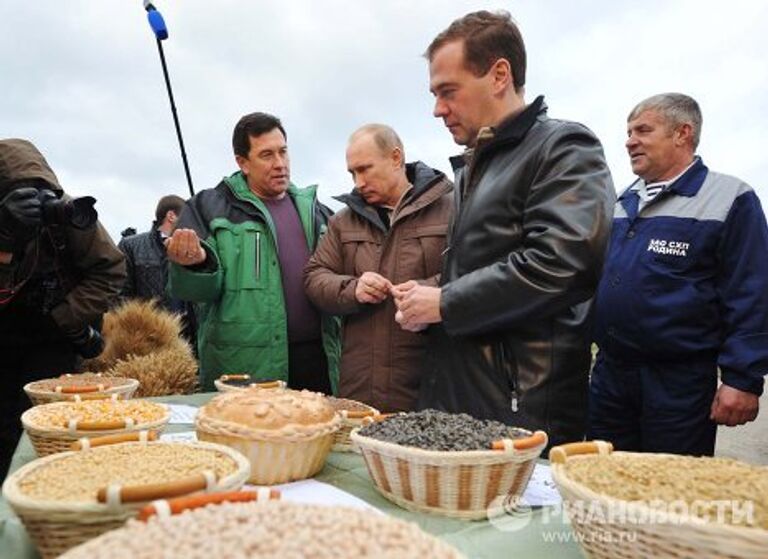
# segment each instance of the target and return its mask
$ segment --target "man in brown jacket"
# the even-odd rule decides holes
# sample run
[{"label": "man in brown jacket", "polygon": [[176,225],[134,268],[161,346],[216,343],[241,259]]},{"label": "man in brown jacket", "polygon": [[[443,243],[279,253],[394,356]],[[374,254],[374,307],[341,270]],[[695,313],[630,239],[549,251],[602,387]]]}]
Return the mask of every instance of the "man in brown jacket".
[{"label": "man in brown jacket", "polygon": [[350,136],[346,155],[348,168],[356,186],[352,193],[335,198],[349,206],[331,218],[327,231],[305,269],[305,287],[310,300],[325,312],[341,315],[344,321],[340,373],[339,396],[359,400],[386,412],[414,409],[422,371],[425,339],[422,334],[402,330],[394,320],[396,309],[390,293],[394,286],[413,278],[436,287],[453,204],[452,185],[444,174],[419,162],[406,164],[402,141],[389,126],[368,123]]},{"label": "man in brown jacket", "polygon": [[80,357],[91,358],[97,356],[103,348],[98,326],[104,313],[117,298],[126,276],[123,254],[115,246],[105,229],[97,221],[92,198],[71,199],[64,192],[51,168],[36,147],[26,140],[0,140],[0,480],[4,477],[21,430],[19,418],[29,403],[22,389],[24,383],[77,370]]}]

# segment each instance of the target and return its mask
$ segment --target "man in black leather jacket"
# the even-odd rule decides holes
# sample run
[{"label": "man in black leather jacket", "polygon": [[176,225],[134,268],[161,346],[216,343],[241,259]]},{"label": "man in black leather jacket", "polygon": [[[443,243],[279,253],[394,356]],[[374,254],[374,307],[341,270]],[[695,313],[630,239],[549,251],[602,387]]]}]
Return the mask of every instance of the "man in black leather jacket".
[{"label": "man in black leather jacket", "polygon": [[467,147],[466,153],[452,161],[456,172],[456,213],[444,258],[440,288],[408,282],[392,288],[398,301],[398,320],[405,329],[418,330],[430,325],[430,355],[421,388],[420,405],[547,431],[551,445],[582,439],[585,431],[588,376],[591,361],[588,322],[591,300],[599,279],[616,195],[599,140],[581,124],[547,118],[543,96],[526,105],[524,98],[526,59],[522,36],[508,14],[482,11],[465,15],[436,37],[426,52],[430,65],[430,88],[436,99],[434,116],[442,118],[456,143]]}]

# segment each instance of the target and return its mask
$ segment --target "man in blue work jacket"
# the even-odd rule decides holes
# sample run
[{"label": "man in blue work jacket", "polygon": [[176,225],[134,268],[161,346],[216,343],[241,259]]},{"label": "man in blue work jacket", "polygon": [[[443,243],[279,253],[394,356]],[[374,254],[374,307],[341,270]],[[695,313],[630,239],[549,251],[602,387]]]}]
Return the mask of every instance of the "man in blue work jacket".
[{"label": "man in blue work jacket", "polygon": [[[637,105],[629,115],[627,148],[633,172],[640,178],[619,196],[608,252],[596,300],[595,339],[600,349],[590,382],[590,438],[609,440],[620,450],[713,455],[717,424],[737,426],[756,419],[768,363],[768,227],[758,199],[751,187],[739,179],[710,171],[696,152],[703,120],[697,101],[683,94],[670,93],[653,96]],[[718,387],[718,368],[722,384]]]}]

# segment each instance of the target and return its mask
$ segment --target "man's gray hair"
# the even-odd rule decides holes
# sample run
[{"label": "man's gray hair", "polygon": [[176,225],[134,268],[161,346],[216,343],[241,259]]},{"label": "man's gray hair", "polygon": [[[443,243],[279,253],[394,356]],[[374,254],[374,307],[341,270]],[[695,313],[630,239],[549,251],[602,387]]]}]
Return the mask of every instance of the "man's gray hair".
[{"label": "man's gray hair", "polygon": [[647,110],[655,110],[659,112],[667,123],[673,129],[682,124],[689,124],[692,128],[693,150],[697,149],[700,139],[702,124],[702,115],[699,105],[692,97],[679,93],[661,93],[648,98],[642,101],[633,108],[628,117],[628,121],[632,120]]},{"label": "man's gray hair", "polygon": [[377,146],[383,154],[388,155],[393,149],[398,148],[402,155],[403,166],[405,163],[405,153],[403,144],[397,133],[388,125],[376,123],[371,123],[362,126],[352,133],[349,139],[349,143],[361,136],[370,134]]}]

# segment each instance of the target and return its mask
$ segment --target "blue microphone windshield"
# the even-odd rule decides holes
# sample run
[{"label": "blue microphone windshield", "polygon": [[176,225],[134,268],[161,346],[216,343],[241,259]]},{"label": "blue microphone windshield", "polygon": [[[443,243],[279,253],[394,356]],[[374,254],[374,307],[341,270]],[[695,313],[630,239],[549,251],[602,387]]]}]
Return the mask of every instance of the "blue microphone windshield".
[{"label": "blue microphone windshield", "polygon": [[164,40],[168,38],[168,30],[162,16],[158,10],[154,9],[147,12],[148,21],[155,35],[158,40]]}]

